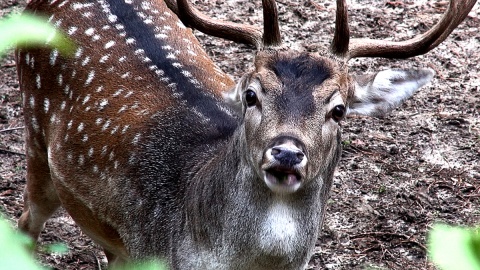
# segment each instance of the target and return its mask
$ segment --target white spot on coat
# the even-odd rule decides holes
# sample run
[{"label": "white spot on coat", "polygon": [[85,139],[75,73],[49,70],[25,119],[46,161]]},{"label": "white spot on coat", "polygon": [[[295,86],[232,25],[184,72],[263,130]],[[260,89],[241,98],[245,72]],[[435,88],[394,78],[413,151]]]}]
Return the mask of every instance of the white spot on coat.
[{"label": "white spot on coat", "polygon": [[64,92],[67,96],[70,92],[70,86],[68,85],[66,85],[64,89]]},{"label": "white spot on coat", "polygon": [[129,91],[124,97],[126,98],[130,97],[133,93],[133,91]]},{"label": "white spot on coat", "polygon": [[104,63],[109,59],[110,55],[111,54],[107,54],[107,55],[102,56],[99,61],[100,63]]},{"label": "white spot on coat", "polygon": [[37,89],[40,89],[41,87],[41,79],[40,74],[37,74],[36,77],[36,85]]},{"label": "white spot on coat", "polygon": [[115,41],[111,40],[112,41],[108,41],[105,45],[105,49],[108,49],[115,45]]},{"label": "white spot on coat", "polygon": [[72,35],[76,32],[78,28],[74,26],[73,26],[69,28],[67,32],[69,34],[67,35]]},{"label": "white spot on coat", "polygon": [[83,53],[83,49],[82,47],[78,47],[76,51],[74,56],[76,57],[74,58],[78,58],[76,59],[80,58]]},{"label": "white spot on coat", "polygon": [[84,165],[85,160],[84,155],[79,155],[78,162],[79,165],[82,166]]},{"label": "white spot on coat", "polygon": [[140,140],[141,134],[139,133],[137,133],[134,137],[132,141],[132,142],[134,145],[138,144],[139,140]]},{"label": "white spot on coat", "polygon": [[34,117],[32,117],[31,122],[31,124],[33,129],[37,134],[40,130],[40,129],[37,119]]},{"label": "white spot on coat", "polygon": [[123,89],[119,89],[111,96],[115,97],[119,96],[124,90]]},{"label": "white spot on coat", "polygon": [[59,53],[57,49],[55,49],[51,51],[50,56],[50,65],[54,66]]},{"label": "white spot on coat", "polygon": [[31,108],[33,109],[35,105],[35,100],[33,96],[32,95],[29,99],[29,103]]},{"label": "white spot on coat", "polygon": [[127,130],[128,130],[130,126],[129,125],[125,125],[122,130],[121,133],[121,134],[125,134]]},{"label": "white spot on coat", "polygon": [[50,118],[50,123],[52,123],[56,122],[57,118],[56,120],[56,115],[54,114],[52,114]]},{"label": "white spot on coat", "polygon": [[177,21],[177,26],[182,29],[186,29],[185,25],[181,22],[179,21]]},{"label": "white spot on coat", "polygon": [[108,150],[108,148],[105,144],[102,148],[101,155],[104,156],[105,156]]},{"label": "white spot on coat", "polygon": [[83,60],[81,65],[84,66],[85,66],[90,62],[90,58],[88,55],[87,58],[86,56],[84,60]]},{"label": "white spot on coat", "polygon": [[77,128],[78,133],[79,132],[83,131],[83,130],[85,126],[85,125],[83,122],[79,124]]},{"label": "white spot on coat", "polygon": [[93,15],[92,12],[86,12],[82,14],[83,17],[88,18],[89,18]]},{"label": "white spot on coat", "polygon": [[108,104],[109,103],[107,99],[102,99],[99,103],[99,110],[103,110]]},{"label": "white spot on coat", "polygon": [[71,2],[67,0],[65,1],[64,1],[58,5],[58,7],[62,7],[67,4],[69,3],[67,2]]},{"label": "white spot on coat", "polygon": [[102,131],[105,131],[110,126],[111,122],[111,120],[107,120],[103,126],[102,127]]},{"label": "white spot on coat", "polygon": [[89,73],[85,82],[85,86],[89,85],[92,81],[95,75],[95,71],[93,70],[92,69]]},{"label": "white spot on coat", "polygon": [[168,38],[168,35],[161,33],[157,33],[159,34],[155,34],[155,37],[158,39],[164,39]]},{"label": "white spot on coat", "polygon": [[118,111],[117,113],[121,113],[127,110],[128,106],[127,105],[123,105]]},{"label": "white spot on coat", "polygon": [[88,95],[86,95],[82,102],[82,105],[84,105],[89,101],[90,97],[89,93]]},{"label": "white spot on coat", "polygon": [[84,33],[88,36],[92,36],[94,34],[95,30],[94,28],[88,28]]},{"label": "white spot on coat", "polygon": [[46,114],[49,110],[50,104],[50,102],[48,98],[47,98],[45,98],[44,101],[44,110]]},{"label": "white spot on coat", "polygon": [[117,16],[112,14],[108,16],[108,20],[113,23],[117,21]]}]

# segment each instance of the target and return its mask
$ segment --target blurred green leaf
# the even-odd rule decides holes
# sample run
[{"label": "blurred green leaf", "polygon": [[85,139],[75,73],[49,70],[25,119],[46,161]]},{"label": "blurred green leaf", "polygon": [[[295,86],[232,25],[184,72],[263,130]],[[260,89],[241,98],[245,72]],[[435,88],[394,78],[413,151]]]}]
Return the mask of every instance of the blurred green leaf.
[{"label": "blurred green leaf", "polygon": [[20,269],[25,270],[37,270],[46,269],[37,265],[33,259],[33,255],[29,252],[27,247],[33,245],[31,239],[24,235],[13,230],[8,222],[4,220],[3,216],[0,215],[0,270]]},{"label": "blurred green leaf", "polygon": [[442,270],[480,270],[480,263],[478,251],[480,250],[480,239],[478,235],[478,230],[455,227],[451,227],[446,225],[435,225],[428,235],[430,256],[434,263]]},{"label": "blurred green leaf", "polygon": [[114,270],[167,270],[167,268],[165,264],[158,260],[153,259],[143,262],[127,263],[126,265],[119,267],[114,267]]},{"label": "blurred green leaf", "polygon": [[43,247],[43,250],[47,253],[58,253],[60,254],[69,252],[68,251],[68,247],[66,244],[62,243],[53,243],[55,244],[50,244]]},{"label": "blurred green leaf", "polygon": [[47,22],[45,18],[34,15],[24,13],[21,15],[15,15],[9,18],[0,21],[0,55],[4,53],[9,48],[13,46],[26,47],[34,47],[43,46],[54,47],[66,56],[72,56],[76,46],[67,36]]}]

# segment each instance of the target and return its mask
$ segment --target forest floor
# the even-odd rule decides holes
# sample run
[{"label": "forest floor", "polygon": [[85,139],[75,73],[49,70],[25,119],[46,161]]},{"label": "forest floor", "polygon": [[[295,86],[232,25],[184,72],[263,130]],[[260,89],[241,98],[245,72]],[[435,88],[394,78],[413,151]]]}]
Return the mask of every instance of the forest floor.
[{"label": "forest floor", "polygon": [[[310,264],[310,269],[363,269],[368,266],[385,269],[436,269],[427,256],[427,233],[434,223],[470,226],[480,223],[480,8],[478,2],[465,21],[438,47],[425,55],[405,60],[369,59],[355,59],[350,61],[351,73],[370,73],[389,68],[433,68],[436,72],[435,78],[397,110],[381,118],[351,117],[342,124],[344,149],[341,161],[336,171],[323,229]],[[14,224],[21,214],[26,170],[22,106],[13,53],[11,52],[0,61],[0,210]],[[396,40],[404,40],[424,32],[438,20],[448,5],[448,1],[349,0],[349,10],[352,36]],[[277,0],[282,34],[285,42],[312,51],[328,47],[333,34],[335,6],[332,1],[315,1]],[[106,269],[106,260],[101,249],[83,234],[64,211],[59,211],[47,224],[40,238],[42,243],[62,242],[68,244],[69,252],[62,254],[39,254],[39,260],[44,264],[55,269]],[[197,33],[206,50],[224,71],[237,78],[250,69],[254,53],[250,47],[210,37]],[[234,0],[220,1],[198,0],[194,3],[200,9],[217,18],[261,26],[261,1]],[[0,17],[20,12],[26,4],[26,0],[0,0]]]}]

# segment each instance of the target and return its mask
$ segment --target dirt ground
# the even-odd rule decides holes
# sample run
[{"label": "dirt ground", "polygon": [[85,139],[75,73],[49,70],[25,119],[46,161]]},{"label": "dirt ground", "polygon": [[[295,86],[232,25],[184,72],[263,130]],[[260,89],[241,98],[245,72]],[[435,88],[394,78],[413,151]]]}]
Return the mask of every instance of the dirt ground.
[{"label": "dirt ground", "polygon": [[[480,7],[478,2],[464,23],[439,47],[425,55],[406,60],[356,59],[350,63],[352,73],[366,73],[389,68],[414,68],[429,67],[437,71],[434,80],[398,109],[382,119],[357,117],[347,119],[343,124],[343,136],[344,150],[341,163],[336,172],[323,231],[310,264],[310,269],[363,269],[368,266],[385,269],[436,269],[427,259],[426,246],[426,233],[435,222],[469,226],[478,224],[480,216]],[[25,165],[22,106],[13,53],[9,53],[0,63],[0,209],[14,224],[21,214],[23,203],[22,194],[25,183]],[[349,9],[351,30],[354,37],[403,40],[425,31],[437,21],[448,5],[448,1],[349,0]],[[333,1],[313,1],[277,0],[284,42],[298,45],[310,51],[327,48],[332,38],[335,6]],[[106,269],[106,260],[99,247],[81,232],[64,212],[60,211],[47,224],[40,243],[65,242],[70,252],[61,255],[40,253],[39,260],[44,264],[55,269]],[[253,54],[251,48],[196,33],[208,52],[225,71],[237,78],[250,67]],[[196,7],[221,19],[257,25],[261,24],[260,1],[233,0],[221,1],[196,0]],[[0,17],[23,10],[26,0],[0,0]]]}]

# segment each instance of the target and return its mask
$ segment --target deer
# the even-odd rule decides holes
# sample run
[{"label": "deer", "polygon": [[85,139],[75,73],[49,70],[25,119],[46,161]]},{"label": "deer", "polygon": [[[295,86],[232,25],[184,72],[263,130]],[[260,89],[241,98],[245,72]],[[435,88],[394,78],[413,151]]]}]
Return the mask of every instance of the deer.
[{"label": "deer", "polygon": [[[46,20],[65,32],[77,45],[73,56],[67,58],[54,48],[19,48],[16,52],[18,75],[23,98],[26,140],[27,182],[24,194],[24,209],[18,221],[19,228],[37,241],[47,219],[62,206],[85,234],[102,246],[110,265],[121,265],[127,262],[155,258],[163,259],[170,269],[305,269],[320,233],[335,168],[341,155],[341,122],[349,115],[384,116],[397,107],[433,78],[432,69],[385,70],[372,74],[353,75],[348,72],[348,60],[359,57],[408,58],[426,53],[440,44],[466,17],[476,0],[452,0],[442,18],[426,32],[405,41],[390,41],[350,38],[346,0],[337,0],[335,28],[331,47],[317,52],[297,51],[282,45],[275,0],[262,0],[264,28],[213,19],[199,11],[186,0],[94,0],[33,0],[28,5],[25,11],[44,15]],[[192,29],[222,38],[254,46],[256,50],[253,67],[236,82],[215,64],[192,33]]]}]

